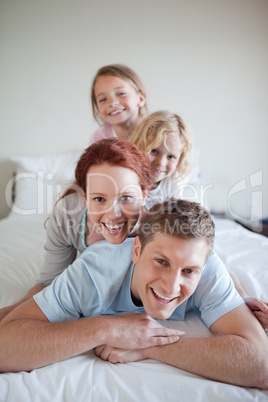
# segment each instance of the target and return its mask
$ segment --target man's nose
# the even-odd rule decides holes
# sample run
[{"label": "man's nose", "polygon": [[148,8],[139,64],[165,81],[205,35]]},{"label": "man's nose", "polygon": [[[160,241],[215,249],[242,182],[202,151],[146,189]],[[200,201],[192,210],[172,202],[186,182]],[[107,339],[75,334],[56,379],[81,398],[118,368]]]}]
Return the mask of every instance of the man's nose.
[{"label": "man's nose", "polygon": [[175,297],[179,295],[181,286],[183,282],[183,279],[181,275],[181,270],[179,269],[177,270],[171,270],[170,272],[166,272],[163,283],[164,289],[166,293],[166,296],[173,296]]}]

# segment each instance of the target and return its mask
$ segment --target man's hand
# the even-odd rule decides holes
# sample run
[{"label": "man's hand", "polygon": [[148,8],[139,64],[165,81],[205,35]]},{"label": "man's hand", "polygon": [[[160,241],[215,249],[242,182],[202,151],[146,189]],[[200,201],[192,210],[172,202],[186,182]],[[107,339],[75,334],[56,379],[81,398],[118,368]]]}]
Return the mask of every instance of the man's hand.
[{"label": "man's hand", "polygon": [[124,349],[114,348],[108,345],[101,345],[97,347],[94,350],[95,355],[102,359],[102,360],[107,361],[114,364],[117,363],[122,363],[133,362],[147,359],[147,357],[145,353],[146,349]]},{"label": "man's hand", "polygon": [[150,316],[144,313],[128,313],[120,316],[116,316],[111,322],[112,324],[107,332],[107,338],[106,343],[113,347],[123,349],[140,349],[155,346],[167,345],[175,342],[179,340],[179,336],[184,334],[184,332],[178,330],[165,328]]},{"label": "man's hand", "polygon": [[150,316],[144,313],[128,313],[123,315],[115,317],[116,321],[116,326],[113,322],[112,334],[108,335],[110,336],[109,344],[98,345],[94,350],[95,354],[103,360],[113,363],[124,363],[147,359],[146,353],[147,347],[168,345],[178,341],[180,336],[185,334],[183,331],[165,328]]}]

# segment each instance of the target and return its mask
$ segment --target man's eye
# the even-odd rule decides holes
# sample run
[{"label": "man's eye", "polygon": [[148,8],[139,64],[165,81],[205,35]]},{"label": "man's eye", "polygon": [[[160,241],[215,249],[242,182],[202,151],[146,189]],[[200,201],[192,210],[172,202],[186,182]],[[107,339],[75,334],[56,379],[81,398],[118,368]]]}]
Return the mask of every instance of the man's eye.
[{"label": "man's eye", "polygon": [[162,259],[158,258],[156,260],[159,264],[164,265],[166,264],[166,261]]},{"label": "man's eye", "polygon": [[195,273],[195,271],[191,269],[185,269],[184,272],[189,275],[191,275]]}]

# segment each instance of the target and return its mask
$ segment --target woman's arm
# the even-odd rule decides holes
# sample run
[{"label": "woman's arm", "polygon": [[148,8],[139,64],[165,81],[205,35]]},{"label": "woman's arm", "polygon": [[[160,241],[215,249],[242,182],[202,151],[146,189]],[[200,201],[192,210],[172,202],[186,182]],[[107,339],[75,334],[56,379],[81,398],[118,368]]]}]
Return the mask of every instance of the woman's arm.
[{"label": "woman's arm", "polygon": [[26,301],[32,298],[32,296],[36,294],[41,291],[44,287],[41,285],[37,285],[33,287],[26,293],[26,295],[16,303],[14,304],[0,309],[0,322],[5,317],[14,309]]},{"label": "woman's arm", "polygon": [[48,220],[46,226],[46,240],[43,264],[36,284],[48,285],[72,263],[76,256],[76,250],[81,251],[85,250],[82,244],[81,235],[82,221],[84,206],[84,200],[78,194],[74,193],[75,194],[70,194],[62,199],[54,206],[52,214]]}]

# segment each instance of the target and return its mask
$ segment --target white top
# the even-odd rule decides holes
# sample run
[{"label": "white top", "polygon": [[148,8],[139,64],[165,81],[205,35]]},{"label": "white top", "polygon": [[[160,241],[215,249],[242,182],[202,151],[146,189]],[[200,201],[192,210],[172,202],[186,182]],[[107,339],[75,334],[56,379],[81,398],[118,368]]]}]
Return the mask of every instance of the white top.
[{"label": "white top", "polygon": [[171,176],[167,176],[169,177],[164,178],[156,188],[150,191],[146,199],[146,208],[149,209],[154,205],[157,203],[160,203],[167,199],[167,198],[172,197],[179,198],[181,194],[181,190],[180,186],[182,183],[172,179]]}]

